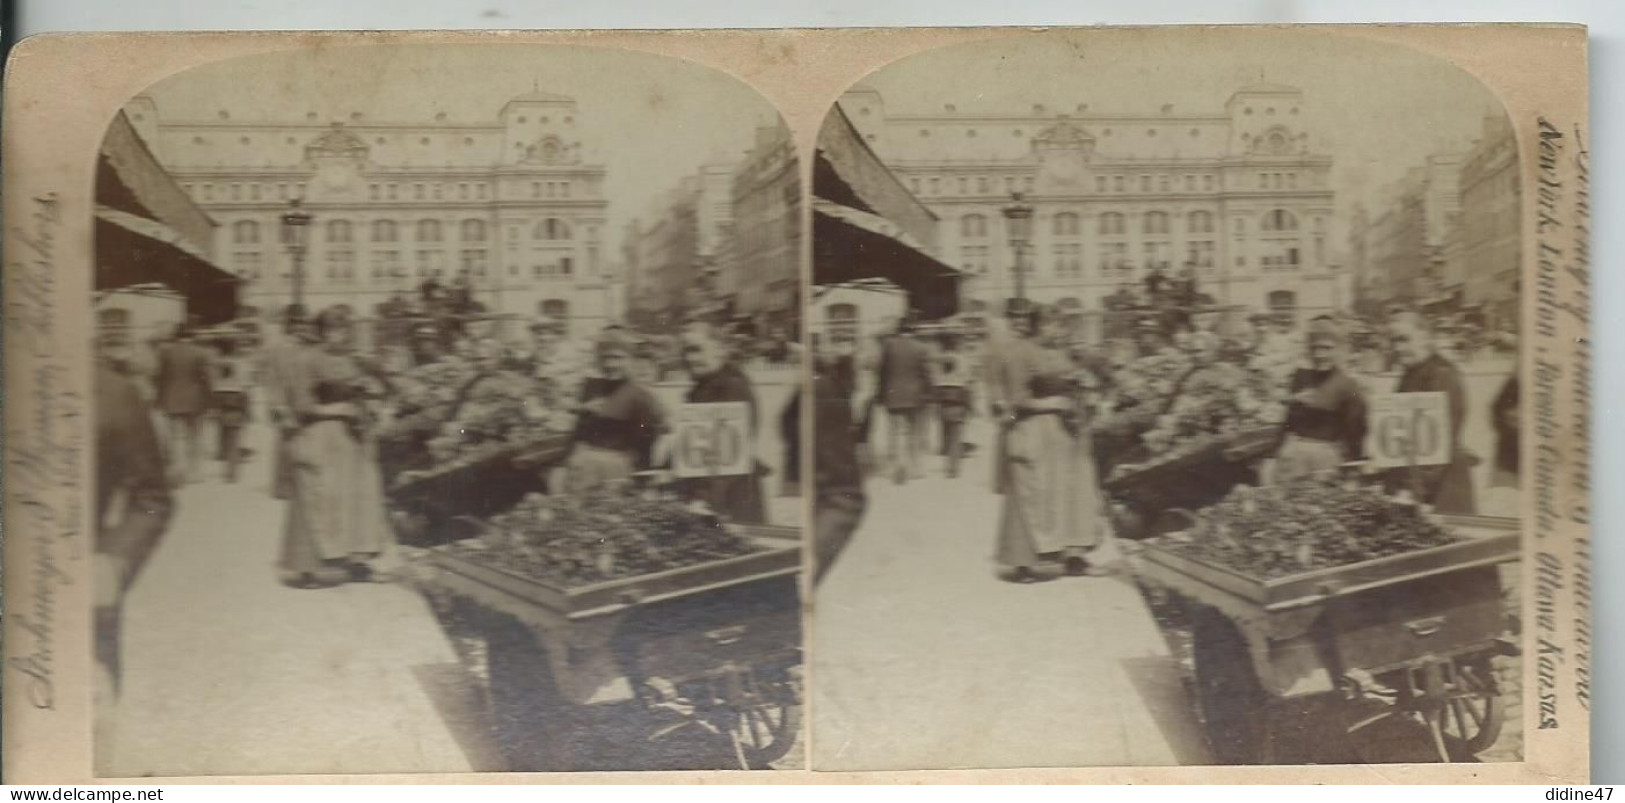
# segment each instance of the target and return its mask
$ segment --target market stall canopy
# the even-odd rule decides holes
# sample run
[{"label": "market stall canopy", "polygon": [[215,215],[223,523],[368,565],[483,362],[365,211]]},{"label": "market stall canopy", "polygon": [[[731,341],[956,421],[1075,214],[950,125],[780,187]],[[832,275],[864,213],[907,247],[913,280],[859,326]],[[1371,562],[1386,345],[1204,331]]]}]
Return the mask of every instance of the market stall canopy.
[{"label": "market stall canopy", "polygon": [[853,285],[874,282],[887,282],[908,293],[910,308],[923,318],[929,320],[947,317],[957,313],[961,272],[940,262],[915,246],[907,235],[896,231],[884,218],[847,207],[816,200],[814,206],[814,267],[816,283],[822,286]]},{"label": "market stall canopy", "polygon": [[215,222],[193,202],[160,165],[122,112],[114,119],[103,142],[98,163],[95,217],[96,290],[108,290],[147,284],[161,284],[186,297],[188,315],[208,324],[236,317],[237,290],[242,281],[214,264],[210,255]]},{"label": "market stall canopy", "polygon": [[910,308],[926,320],[952,316],[958,308],[960,272],[931,256],[938,218],[912,195],[871,150],[838,106],[826,119],[819,136],[814,175],[814,284],[824,287],[890,283],[908,294]]},{"label": "market stall canopy", "polygon": [[929,253],[935,249],[938,217],[912,194],[871,149],[838,105],[825,118],[817,142],[813,186],[815,198],[884,217],[913,238],[920,248]]}]

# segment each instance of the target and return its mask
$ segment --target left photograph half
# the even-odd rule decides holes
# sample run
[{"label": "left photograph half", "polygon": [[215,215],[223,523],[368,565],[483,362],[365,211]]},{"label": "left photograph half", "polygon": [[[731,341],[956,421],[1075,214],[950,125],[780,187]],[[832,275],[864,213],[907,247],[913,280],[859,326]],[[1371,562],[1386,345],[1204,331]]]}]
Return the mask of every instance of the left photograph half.
[{"label": "left photograph half", "polygon": [[112,119],[100,149],[95,188],[96,772],[102,777],[463,772],[802,769],[801,502],[799,498],[801,188],[794,142],[774,106],[736,78],[682,60],[629,51],[563,45],[388,45],[304,48],[204,64],[139,93]]}]

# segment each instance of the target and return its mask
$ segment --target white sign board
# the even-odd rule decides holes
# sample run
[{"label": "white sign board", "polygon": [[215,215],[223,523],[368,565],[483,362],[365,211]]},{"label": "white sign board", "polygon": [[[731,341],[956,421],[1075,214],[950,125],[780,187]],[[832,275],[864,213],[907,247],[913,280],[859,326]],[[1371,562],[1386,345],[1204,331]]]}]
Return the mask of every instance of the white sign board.
[{"label": "white sign board", "polygon": [[678,406],[674,419],[672,455],[674,475],[681,478],[743,475],[755,468],[750,440],[749,421],[749,405],[745,402],[718,402],[714,403],[691,403]]},{"label": "white sign board", "polygon": [[1371,399],[1368,453],[1374,466],[1380,468],[1441,465],[1450,462],[1451,424],[1447,393],[1438,391],[1376,394]]}]

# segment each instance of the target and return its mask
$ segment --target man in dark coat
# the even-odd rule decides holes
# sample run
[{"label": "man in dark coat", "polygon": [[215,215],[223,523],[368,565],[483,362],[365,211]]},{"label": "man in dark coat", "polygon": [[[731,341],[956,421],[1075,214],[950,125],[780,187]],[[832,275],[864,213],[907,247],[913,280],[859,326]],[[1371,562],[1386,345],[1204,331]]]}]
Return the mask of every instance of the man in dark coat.
[{"label": "man in dark coat", "polygon": [[[754,456],[760,417],[756,398],[748,377],[732,361],[722,340],[723,334],[710,324],[702,321],[687,323],[683,337],[683,358],[694,383],[685,398],[688,403],[745,402],[749,409],[747,452]],[[753,457],[746,474],[738,475],[684,479],[680,484],[682,492],[690,498],[702,501],[728,521],[755,524],[766,523],[766,512],[761,480],[762,467]]]},{"label": "man in dark coat", "polygon": [[899,483],[924,476],[920,464],[925,438],[925,411],[933,390],[930,351],[915,338],[912,323],[905,319],[899,326],[897,333],[883,341],[879,360],[877,396],[879,403],[887,412],[889,451],[895,479]]},{"label": "man in dark coat", "polygon": [[1392,490],[1409,489],[1423,502],[1431,505],[1440,513],[1473,515],[1477,512],[1471,468],[1478,460],[1460,442],[1468,403],[1464,378],[1459,368],[1438,353],[1430,323],[1417,313],[1407,311],[1396,314],[1390,321],[1389,335],[1394,354],[1403,370],[1396,392],[1442,392],[1446,394],[1449,414],[1450,440],[1449,461],[1443,465],[1395,469],[1389,473],[1387,483]]},{"label": "man in dark coat", "polygon": [[209,351],[195,342],[190,325],[177,328],[175,340],[160,351],[156,380],[157,406],[167,416],[171,464],[177,475],[177,481],[196,482],[200,480],[201,443],[200,432],[203,415],[209,409],[212,398],[213,359]]},{"label": "man in dark coat", "polygon": [[[96,471],[95,546],[93,589],[94,601],[95,652],[98,680],[96,695],[98,761],[105,767],[113,738],[107,728],[113,722],[120,681],[120,651],[121,614],[124,597],[160,541],[172,515],[173,501],[165,475],[164,460],[151,418],[151,412],[135,383],[118,368],[129,357],[130,340],[127,328],[108,328],[99,332],[99,360],[94,374]],[[110,520],[115,498],[122,492],[124,499],[115,522]]]},{"label": "man in dark coat", "polygon": [[814,408],[814,442],[815,496],[813,523],[814,584],[822,579],[851,538],[862,519],[866,504],[857,449],[858,431],[853,418],[850,355],[840,353],[838,344],[829,343],[822,347],[815,341],[815,369],[812,393]]}]

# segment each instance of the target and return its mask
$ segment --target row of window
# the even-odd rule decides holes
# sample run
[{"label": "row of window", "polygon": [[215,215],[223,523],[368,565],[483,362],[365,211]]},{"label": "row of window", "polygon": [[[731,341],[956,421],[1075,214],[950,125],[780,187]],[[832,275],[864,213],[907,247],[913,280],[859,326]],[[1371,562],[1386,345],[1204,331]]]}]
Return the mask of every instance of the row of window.
[{"label": "row of window", "polygon": [[[416,269],[410,272],[401,260],[401,251],[374,251],[370,275],[375,279],[440,276],[442,272],[437,266],[444,263],[442,251],[416,251]],[[344,250],[329,253],[323,265],[306,268],[306,280],[326,280],[338,283],[352,282],[359,276],[355,251]],[[234,266],[241,277],[252,281],[272,276],[264,262],[264,255],[258,252],[238,252],[233,255]],[[575,275],[572,258],[562,257],[555,261],[535,263],[524,272],[536,278],[561,278]],[[481,249],[464,249],[458,254],[460,271],[475,277],[485,277],[488,273],[488,251]],[[522,269],[517,265],[509,265],[508,276],[519,277]],[[280,274],[281,278],[292,279],[291,266],[284,265]]]},{"label": "row of window", "polygon": [[[1187,266],[1210,271],[1217,266],[1217,244],[1212,239],[1186,242],[1183,259],[1175,263],[1175,244],[1165,241],[1142,242],[1140,256],[1135,260],[1128,243],[1102,243],[1097,246],[1098,268],[1101,276],[1131,272],[1140,267],[1170,269]],[[1083,277],[1085,260],[1082,245],[1077,243],[1058,243],[1051,247],[1047,264],[1058,279]],[[1263,248],[1267,253],[1260,257],[1259,264],[1264,271],[1301,269],[1303,256],[1296,240],[1264,241]],[[981,245],[967,245],[960,248],[960,266],[967,274],[986,275],[992,267],[991,248]],[[1242,255],[1235,258],[1235,267],[1247,267],[1247,257]],[[1024,261],[1024,273],[1035,273],[1035,267],[1030,259]],[[1317,239],[1317,260],[1324,243]]]},{"label": "row of window", "polygon": [[[285,201],[295,197],[305,197],[306,184],[302,182],[292,183],[216,183],[183,183],[184,191],[201,202],[230,201],[236,202],[272,200]],[[392,183],[373,183],[368,185],[369,199],[373,201],[400,200],[404,197],[414,200],[488,200],[489,186],[484,183],[417,182],[408,184]],[[534,199],[556,198],[567,199],[573,196],[575,182],[567,180],[531,182],[530,195]]]},{"label": "row of window", "polygon": [[[960,235],[963,240],[977,240],[986,238],[989,234],[991,217],[985,214],[971,213],[960,217]],[[1299,227],[1297,216],[1287,210],[1275,209],[1265,213],[1260,220],[1260,229],[1264,231],[1296,231]],[[1051,217],[1051,232],[1056,237],[1074,237],[1082,234],[1082,217],[1074,212],[1060,212]],[[1100,236],[1123,236],[1128,234],[1128,217],[1120,212],[1106,212],[1097,216],[1097,231]],[[1149,235],[1169,235],[1172,231],[1172,217],[1168,212],[1153,211],[1143,214],[1141,221],[1141,233]],[[1202,209],[1185,214],[1185,232],[1193,234],[1210,234],[1216,232],[1216,219],[1213,213]],[[1238,233],[1245,230],[1244,219],[1236,218],[1236,229]]]},{"label": "row of window", "polygon": [[[316,230],[320,233],[323,241],[330,244],[348,244],[355,241],[355,223],[348,220],[329,220],[321,223]],[[574,228],[567,222],[553,217],[536,222],[532,230],[532,239],[553,241],[572,239]],[[238,245],[254,245],[267,241],[259,221],[238,221],[232,225],[232,241]],[[443,224],[441,220],[426,219],[407,224],[409,229],[414,232],[416,242],[439,242],[443,240]],[[370,223],[370,241],[376,243],[397,242],[400,238],[401,225],[397,221],[379,220]],[[460,238],[463,242],[484,242],[489,238],[486,220],[468,219],[459,222]],[[512,228],[510,237],[517,240],[517,228]]]},{"label": "row of window", "polygon": [[[1215,174],[1143,174],[1138,176],[1116,174],[1095,176],[1094,188],[1098,194],[1127,193],[1214,192],[1219,184]],[[960,196],[971,195],[1008,194],[1019,190],[1032,191],[1036,183],[1033,177],[1001,176],[962,176],[952,179],[941,177],[911,177],[908,185],[916,196],[941,196],[951,192]],[[1298,188],[1298,172],[1258,173],[1258,188],[1276,190]]]}]

